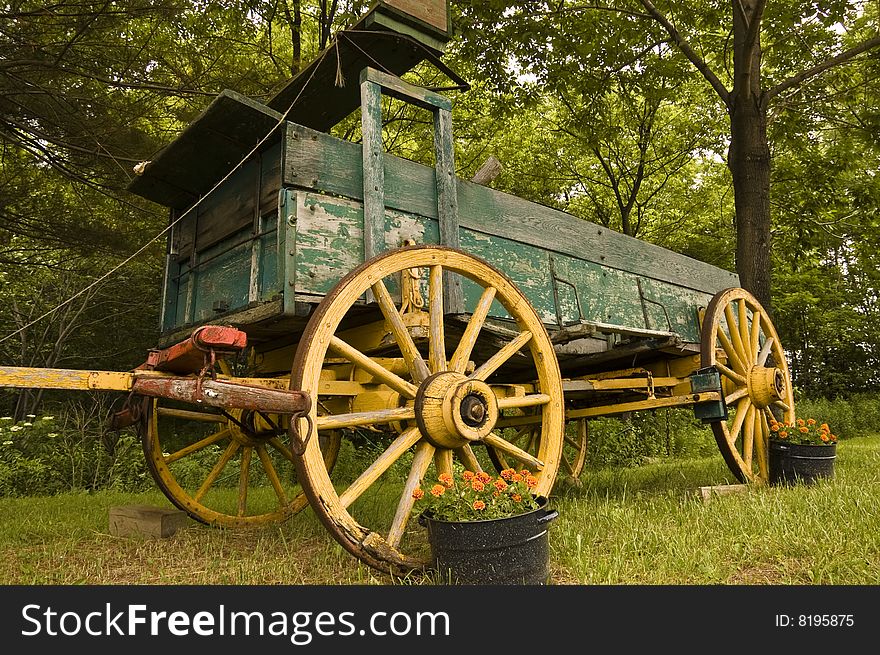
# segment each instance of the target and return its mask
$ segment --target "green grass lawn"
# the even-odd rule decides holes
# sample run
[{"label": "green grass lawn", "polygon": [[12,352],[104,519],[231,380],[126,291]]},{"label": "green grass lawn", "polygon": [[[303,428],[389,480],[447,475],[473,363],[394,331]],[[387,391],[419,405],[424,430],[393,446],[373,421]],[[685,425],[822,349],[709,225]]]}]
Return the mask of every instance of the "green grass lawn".
[{"label": "green grass lawn", "polygon": [[[561,484],[552,502],[560,514],[550,528],[551,584],[627,585],[684,584],[809,584],[872,585],[880,583],[880,435],[847,440],[839,445],[834,478],[809,487],[755,488],[703,502],[694,493],[699,486],[735,483],[719,455],[702,459],[660,461],[637,468],[586,471],[578,485]],[[68,494],[50,497],[0,499],[0,582],[8,584],[431,584],[430,579],[393,580],[362,564],[339,547],[308,509],[282,525],[247,531],[214,529],[195,524],[164,540],[113,536],[108,533],[108,510],[115,505],[142,503],[170,507],[159,491],[142,494]]]}]

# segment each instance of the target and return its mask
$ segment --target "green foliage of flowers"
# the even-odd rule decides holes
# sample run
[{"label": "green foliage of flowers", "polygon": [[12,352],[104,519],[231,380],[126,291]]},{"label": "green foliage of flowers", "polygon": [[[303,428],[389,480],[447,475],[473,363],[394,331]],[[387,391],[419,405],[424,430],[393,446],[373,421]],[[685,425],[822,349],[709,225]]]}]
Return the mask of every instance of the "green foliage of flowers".
[{"label": "green foliage of flowers", "polygon": [[538,508],[538,503],[531,491],[537,484],[537,479],[527,470],[504,469],[498,477],[494,478],[485,472],[475,473],[465,470],[456,477],[447,473],[441,474],[437,482],[426,492],[418,487],[412,495],[415,499],[414,512],[418,514],[426,513],[434,519],[446,521],[468,521],[504,518],[517,515]]},{"label": "green foliage of flowers", "polygon": [[814,445],[819,446],[835,444],[839,438],[832,433],[827,423],[820,423],[812,418],[805,419],[799,418],[792,423],[772,421],[770,427],[772,440],[800,445]]},{"label": "green foliage of flowers", "polygon": [[152,487],[152,479],[147,472],[139,441],[133,433],[122,434],[112,441],[103,438],[104,433],[93,420],[82,420],[82,415],[60,414],[43,416],[29,415],[22,421],[16,423],[11,417],[0,417],[0,496],[50,495],[71,491],[95,491],[99,489],[111,489],[119,491],[141,491]]}]

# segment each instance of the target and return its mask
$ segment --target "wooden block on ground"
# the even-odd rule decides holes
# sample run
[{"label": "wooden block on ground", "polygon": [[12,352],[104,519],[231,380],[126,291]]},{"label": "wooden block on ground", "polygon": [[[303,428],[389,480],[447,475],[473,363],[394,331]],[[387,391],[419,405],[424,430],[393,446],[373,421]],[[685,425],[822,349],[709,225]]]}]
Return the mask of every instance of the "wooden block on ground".
[{"label": "wooden block on ground", "polygon": [[709,502],[714,495],[727,495],[735,493],[740,493],[746,491],[751,487],[747,484],[734,484],[732,485],[726,485],[706,486],[698,488],[698,494],[704,503]]},{"label": "wooden block on ground", "polygon": [[143,536],[159,538],[171,537],[176,531],[190,524],[191,520],[185,512],[179,510],[162,508],[148,505],[128,505],[111,507],[109,511],[109,526],[110,534],[114,536]]}]

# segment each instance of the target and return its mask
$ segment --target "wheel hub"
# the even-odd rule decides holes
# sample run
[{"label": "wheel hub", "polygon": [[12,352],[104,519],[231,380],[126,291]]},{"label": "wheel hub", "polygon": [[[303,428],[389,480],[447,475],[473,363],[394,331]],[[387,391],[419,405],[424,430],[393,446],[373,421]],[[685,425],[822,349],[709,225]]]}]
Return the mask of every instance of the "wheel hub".
[{"label": "wheel hub", "polygon": [[272,438],[278,436],[277,430],[263,414],[249,410],[233,409],[228,412],[232,420],[228,420],[227,426],[230,431],[231,438],[243,446],[254,447],[264,444]]},{"label": "wheel hub", "polygon": [[751,370],[748,377],[748,384],[749,396],[753,404],[760,409],[766,408],[772,403],[783,399],[786,392],[784,374],[780,369],[773,367],[754,366]]},{"label": "wheel hub", "polygon": [[422,434],[431,444],[439,448],[456,449],[470,442],[478,441],[490,433],[498,418],[499,413],[495,396],[490,387],[482,381],[468,379],[464,375],[453,372],[442,372],[429,377],[421,385],[415,399],[416,420]]}]

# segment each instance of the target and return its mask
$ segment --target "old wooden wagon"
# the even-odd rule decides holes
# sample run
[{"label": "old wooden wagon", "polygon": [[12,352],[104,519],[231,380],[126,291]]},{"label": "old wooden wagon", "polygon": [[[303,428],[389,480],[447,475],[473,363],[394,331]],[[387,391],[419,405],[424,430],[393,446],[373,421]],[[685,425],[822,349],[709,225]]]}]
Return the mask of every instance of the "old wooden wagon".
[{"label": "old wooden wagon", "polygon": [[[456,177],[450,100],[440,93],[409,84],[399,77],[419,63],[432,64],[463,85],[437,58],[450,35],[446,2],[381,1],[355,28],[338,33],[333,45],[266,105],[227,91],[147,165],[129,188],[134,192],[171,209],[160,340],[142,367],[124,372],[0,368],[2,385],[129,392],[129,405],[116,421],[138,426],[149,468],[171,502],[199,521],[220,526],[247,526],[282,520],[309,505],[342,547],[381,570],[409,570],[425,566],[421,528],[411,519],[412,491],[422,480],[456,468],[528,467],[538,479],[537,494],[549,495],[559,475],[579,476],[586,455],[588,419],[662,407],[690,407],[710,426],[729,469],[742,481],[760,483],[768,479],[767,441],[771,416],[793,418],[794,404],[784,353],[769,316],[750,294],[738,287],[737,275],[549,208]],[[435,166],[430,167],[388,155],[382,145],[382,94],[417,105],[434,118]],[[328,131],[361,105],[361,144],[333,137]]]}]

